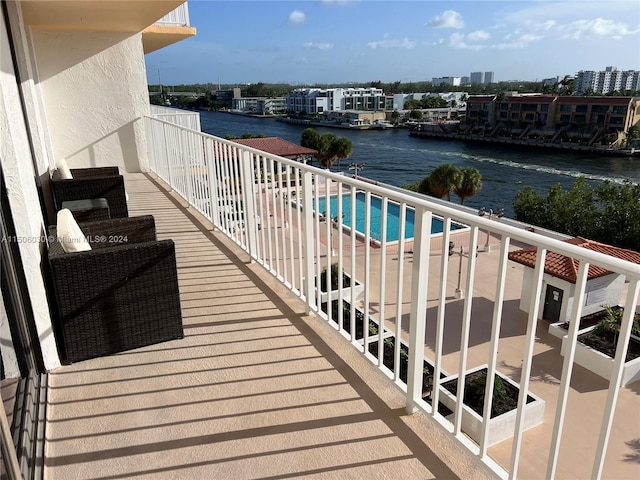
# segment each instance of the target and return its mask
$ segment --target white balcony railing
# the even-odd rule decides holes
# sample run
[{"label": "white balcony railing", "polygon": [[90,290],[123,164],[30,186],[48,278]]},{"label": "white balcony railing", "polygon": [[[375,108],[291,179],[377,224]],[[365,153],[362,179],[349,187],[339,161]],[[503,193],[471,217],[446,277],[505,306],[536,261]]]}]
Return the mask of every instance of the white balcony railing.
[{"label": "white balcony railing", "polygon": [[200,113],[198,112],[194,112],[156,105],[151,105],[151,116],[154,118],[187,128],[188,129],[201,132]]},{"label": "white balcony railing", "polygon": [[189,17],[188,6],[188,2],[185,2],[179,6],[174,10],[157,21],[156,24],[166,26],[190,26]]},{"label": "white balcony railing", "polygon": [[[407,411],[423,410],[502,478],[518,478],[520,465],[536,470],[519,474],[523,477],[555,477],[559,463],[574,476],[600,478],[604,469],[634,311],[638,302],[640,266],[537,234],[493,219],[479,216],[402,191],[346,177],[147,117],[146,121],[151,169],[223,233],[303,300],[309,310],[321,315],[405,392]],[[603,388],[602,402],[588,405],[589,418],[569,416],[576,393],[570,389],[579,324],[590,264],[600,266],[626,276],[625,310],[610,384]],[[543,264],[548,250],[580,260],[565,357],[558,356],[554,395],[545,399],[550,412],[544,428],[527,431],[527,403],[531,386],[541,299],[543,295]],[[522,284],[522,269],[511,268],[507,254],[514,243],[537,246],[539,254],[529,287],[531,307],[521,322],[516,350],[519,360],[502,361],[515,339],[501,337],[501,328],[512,329],[516,316],[505,295],[513,284]],[[493,400],[493,377],[508,364],[516,365],[509,374],[520,389],[512,440],[491,451],[489,414]],[[475,442],[470,436],[463,418],[462,395],[466,372],[483,364],[487,369],[484,411]],[[361,301],[352,287],[337,292],[339,304],[353,300],[352,308],[323,308],[318,279],[325,268],[329,286],[332,263],[365,285]],[[432,407],[443,399],[445,371],[458,376],[459,384],[451,415]],[[488,236],[499,241],[499,251],[448,257],[450,239],[472,251]],[[575,440],[580,435],[580,448],[593,454],[594,463],[587,467],[581,456],[560,458],[559,451]],[[486,337],[483,342],[470,342],[470,333],[484,322]],[[431,397],[423,395],[423,373],[430,364]],[[410,224],[403,213],[414,210],[413,239],[404,239]],[[436,216],[442,218],[443,232],[433,236],[429,230]],[[399,210],[399,223],[391,229],[386,225],[392,208]],[[451,303],[456,279],[464,294],[457,304]],[[393,363],[384,359],[385,346],[392,348]],[[330,204],[332,198],[337,198],[334,209],[313,205]],[[380,203],[380,216],[374,218],[374,203]],[[402,358],[408,358],[406,374],[401,371]],[[451,226],[458,223],[469,227],[457,231]],[[523,443],[527,435],[537,435],[534,441]],[[347,226],[357,224],[360,232]],[[356,202],[364,203],[359,211]]]}]

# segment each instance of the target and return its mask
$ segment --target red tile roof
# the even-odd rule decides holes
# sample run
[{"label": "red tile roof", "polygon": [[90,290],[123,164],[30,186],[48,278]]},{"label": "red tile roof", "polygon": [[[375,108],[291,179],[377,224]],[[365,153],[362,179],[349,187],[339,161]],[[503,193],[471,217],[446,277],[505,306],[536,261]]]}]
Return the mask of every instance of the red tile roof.
[{"label": "red tile roof", "polygon": [[[546,254],[544,271],[553,276],[563,279],[572,283],[576,283],[579,263],[578,260],[550,251]],[[640,253],[615,247],[579,237],[577,237],[566,241],[567,242],[594,251],[635,263],[640,265]],[[531,247],[509,253],[509,259],[516,262],[534,269],[537,256],[537,247]],[[594,265],[590,265],[588,275],[588,279],[597,278],[612,273],[601,267]]]},{"label": "red tile roof", "polygon": [[295,157],[299,155],[314,155],[318,153],[317,151],[309,148],[303,147],[278,137],[268,137],[266,138],[236,139],[232,140],[237,143],[257,149],[268,153],[285,157]]}]

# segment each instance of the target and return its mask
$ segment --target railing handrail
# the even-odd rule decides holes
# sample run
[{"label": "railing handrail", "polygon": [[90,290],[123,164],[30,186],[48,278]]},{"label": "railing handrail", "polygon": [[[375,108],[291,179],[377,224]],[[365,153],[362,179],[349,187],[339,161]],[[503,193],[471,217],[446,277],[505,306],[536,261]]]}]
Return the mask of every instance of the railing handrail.
[{"label": "railing handrail", "polygon": [[[370,191],[375,194],[387,197],[399,203],[406,203],[415,207],[422,207],[442,217],[454,218],[462,223],[499,234],[504,235],[528,245],[537,245],[547,250],[609,269],[633,278],[640,279],[640,265],[596,251],[591,250],[534,232],[502,223],[496,220],[478,216],[451,206],[441,205],[426,198],[421,198],[410,192],[405,193],[392,189],[381,183],[374,184],[346,176],[269,153],[203,132],[195,132],[199,135],[247,152],[260,156],[273,159],[282,164],[298,168],[303,172],[307,171],[316,174],[321,174],[332,181]],[[194,132],[186,127],[174,124],[158,118],[150,117],[153,121],[158,121],[189,132]]]},{"label": "railing handrail", "polygon": [[[410,413],[421,408],[501,478],[517,478],[527,407],[533,362],[540,318],[548,318],[541,306],[549,297],[550,278],[544,276],[547,250],[581,261],[574,286],[569,289],[566,303],[559,302],[565,317],[558,311],[555,318],[571,323],[558,355],[564,357],[557,399],[550,396],[545,401],[556,402],[547,478],[554,478],[565,415],[582,315],[603,304],[598,301],[586,301],[588,265],[596,265],[619,275],[610,282],[611,290],[594,283],[596,297],[612,304],[624,299],[624,316],[617,341],[591,477],[601,476],[620,386],[632,380],[629,373],[624,373],[626,353],[640,290],[640,265],[575,245],[563,239],[530,231],[526,225],[474,214],[471,210],[384,184],[352,178],[282,157],[147,115],[144,120],[149,137],[149,159],[152,170],[217,228],[305,302],[308,312],[315,312],[343,333],[361,353],[378,365],[406,394],[406,408]],[[497,362],[510,261],[508,256],[513,240],[539,248],[534,268],[512,270],[521,280],[520,304],[517,312],[527,314],[524,348],[516,353],[520,365],[518,397],[508,471],[490,457],[486,450],[500,439],[489,439],[494,374],[500,373]],[[466,375],[480,360],[469,356],[473,303],[478,296],[493,303],[489,351],[485,361],[487,377],[480,438],[466,438],[471,431],[464,424],[463,394]],[[445,318],[451,304],[447,292],[453,285],[447,252],[452,235],[451,222],[456,221],[470,226],[459,242],[468,244],[468,256],[460,250],[456,299],[463,298],[459,329],[460,348],[452,353],[458,355],[457,382],[453,420],[441,415],[439,407],[443,380]],[[364,293],[361,332],[357,334],[354,281],[348,298],[340,288],[335,302],[329,291],[323,300],[319,282],[323,271],[329,286],[334,263],[338,272],[363,275]],[[398,202],[401,212],[415,208],[413,239],[404,239],[406,215],[400,213],[397,246],[387,242],[389,202]],[[349,222],[358,222],[356,199],[352,192],[365,191],[363,239],[356,240],[355,227],[344,233],[345,195],[350,196]],[[478,259],[479,230],[487,231],[487,248],[491,234],[500,237],[500,254]],[[423,401],[424,363],[433,359],[431,402]],[[492,263],[481,288],[474,288],[476,261]],[[323,200],[330,203],[335,196],[344,200],[328,206],[324,221],[309,207]],[[372,233],[372,195],[381,197],[378,231]],[[400,378],[400,343],[407,337],[406,381]],[[383,339],[395,337],[394,364],[388,367]],[[427,346],[426,317],[435,319],[436,335]],[[442,237],[431,235],[433,215],[442,217]],[[493,295],[484,290],[491,275],[497,275]],[[437,299],[428,299],[427,293],[435,280],[438,291]],[[464,290],[460,290],[463,256],[466,264]],[[398,278],[395,295],[385,288]],[[396,258],[389,258],[387,247],[397,249]],[[429,302],[438,310],[433,318],[428,311]],[[395,302],[395,316],[384,313]],[[350,304],[348,314],[339,305]],[[371,242],[380,232],[379,245]],[[380,246],[374,260],[371,250]],[[432,261],[432,253],[442,257]],[[378,322],[371,316],[377,310]],[[519,286],[515,276],[512,287]],[[409,241],[410,252],[404,251]]]}]

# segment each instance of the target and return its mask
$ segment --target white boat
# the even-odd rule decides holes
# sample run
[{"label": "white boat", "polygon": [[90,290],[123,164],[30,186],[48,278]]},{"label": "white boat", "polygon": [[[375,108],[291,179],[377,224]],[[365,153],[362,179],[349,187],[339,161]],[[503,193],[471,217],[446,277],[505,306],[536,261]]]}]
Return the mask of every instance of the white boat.
[{"label": "white boat", "polygon": [[372,126],[372,128],[377,128],[381,129],[394,128],[394,126],[391,122],[384,120],[375,120]]}]

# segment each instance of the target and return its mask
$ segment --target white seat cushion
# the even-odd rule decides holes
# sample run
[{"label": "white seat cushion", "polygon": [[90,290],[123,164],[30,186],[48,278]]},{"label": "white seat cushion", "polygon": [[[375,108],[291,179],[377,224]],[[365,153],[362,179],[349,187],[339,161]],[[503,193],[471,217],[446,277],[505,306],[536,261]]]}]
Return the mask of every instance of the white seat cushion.
[{"label": "white seat cushion", "polygon": [[91,250],[91,246],[77,223],[69,209],[61,209],[57,215],[57,237],[64,251],[68,253],[73,252],[87,251]]},{"label": "white seat cushion", "polygon": [[62,159],[57,160],[55,165],[60,177],[60,179],[72,179],[73,177],[67,163],[65,158],[60,158]]}]

